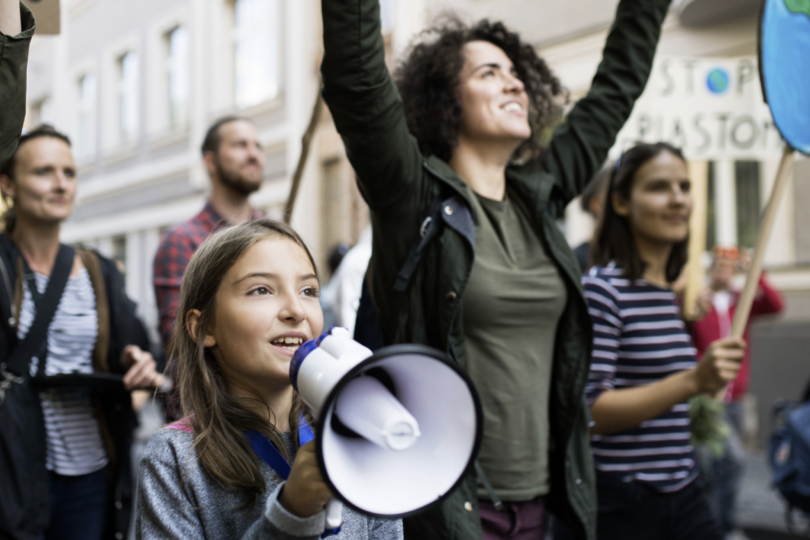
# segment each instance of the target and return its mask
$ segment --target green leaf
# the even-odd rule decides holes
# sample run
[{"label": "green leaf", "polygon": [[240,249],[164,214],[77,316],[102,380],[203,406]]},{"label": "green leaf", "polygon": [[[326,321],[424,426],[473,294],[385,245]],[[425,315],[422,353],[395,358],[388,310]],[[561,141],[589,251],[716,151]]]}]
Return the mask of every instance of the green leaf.
[{"label": "green leaf", "polygon": [[698,395],[689,400],[689,407],[691,442],[693,446],[707,445],[713,455],[718,457],[723,454],[725,443],[731,432],[730,427],[724,419],[725,404],[705,395]]},{"label": "green leaf", "polygon": [[800,14],[806,14],[810,19],[810,0],[784,0],[787,9],[793,13]]}]

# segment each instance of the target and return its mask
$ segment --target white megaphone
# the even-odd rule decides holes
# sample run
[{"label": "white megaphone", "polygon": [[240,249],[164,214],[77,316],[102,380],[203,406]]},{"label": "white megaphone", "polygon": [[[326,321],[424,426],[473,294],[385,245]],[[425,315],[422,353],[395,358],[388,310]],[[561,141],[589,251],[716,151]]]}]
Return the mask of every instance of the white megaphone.
[{"label": "white megaphone", "polygon": [[[317,339],[306,342],[295,353],[290,370],[292,385],[317,417],[316,439],[318,460],[325,480],[334,494],[351,507],[367,515],[394,519],[418,513],[449,494],[475,459],[481,441],[482,419],[480,400],[469,378],[445,355],[434,349],[418,345],[396,345],[383,348],[374,353],[351,338],[347,329],[335,327]],[[326,508],[326,530],[340,527],[342,504],[334,499]]]}]

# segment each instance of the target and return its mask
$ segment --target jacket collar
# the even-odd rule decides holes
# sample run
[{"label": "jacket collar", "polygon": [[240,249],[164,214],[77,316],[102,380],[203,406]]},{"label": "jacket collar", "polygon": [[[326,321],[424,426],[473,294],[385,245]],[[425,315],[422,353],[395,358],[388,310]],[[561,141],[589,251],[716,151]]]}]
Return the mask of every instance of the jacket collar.
[{"label": "jacket collar", "polygon": [[[523,196],[526,204],[533,214],[539,218],[546,210],[546,206],[553,186],[553,182],[538,182],[537,173],[543,171],[539,160],[533,160],[523,165],[506,167],[506,184],[517,190],[519,194]],[[470,199],[470,191],[467,185],[445,161],[432,154],[424,160],[424,168],[449,187],[458,195],[472,208],[472,203]],[[478,216],[473,216],[475,220]]]},{"label": "jacket collar", "polygon": [[474,254],[475,248],[474,220],[478,218],[474,214],[472,204],[470,200],[470,189],[458,176],[447,163],[434,156],[430,156],[425,161],[423,165],[426,170],[449,188],[451,193],[442,194],[440,213],[442,219],[446,224],[464,237],[468,242]]},{"label": "jacket collar", "polygon": [[469,188],[465,182],[458,176],[448,163],[432,154],[424,160],[423,165],[425,169],[451,189],[464,200],[467,204],[471,206],[472,202],[469,198]]}]

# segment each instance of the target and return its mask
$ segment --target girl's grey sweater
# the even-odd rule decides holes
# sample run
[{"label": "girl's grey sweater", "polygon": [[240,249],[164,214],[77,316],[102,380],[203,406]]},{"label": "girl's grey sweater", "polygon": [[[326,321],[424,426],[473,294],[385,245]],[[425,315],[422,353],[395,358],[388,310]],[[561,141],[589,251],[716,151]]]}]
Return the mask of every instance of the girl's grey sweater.
[{"label": "girl's grey sweater", "polygon": [[[152,435],[141,461],[141,476],[137,493],[136,537],[140,539],[270,539],[275,540],[318,539],[324,530],[324,512],[308,518],[300,518],[286,511],[277,499],[284,482],[267,464],[260,460],[260,466],[267,488],[250,511],[243,509],[245,499],[236,492],[228,490],[204,471],[196,459],[192,434],[179,429],[165,428]],[[330,538],[337,540],[401,540],[403,536],[402,520],[386,520],[371,518],[344,507],[342,528],[339,534]],[[294,456],[290,434],[284,434],[286,443]]]}]

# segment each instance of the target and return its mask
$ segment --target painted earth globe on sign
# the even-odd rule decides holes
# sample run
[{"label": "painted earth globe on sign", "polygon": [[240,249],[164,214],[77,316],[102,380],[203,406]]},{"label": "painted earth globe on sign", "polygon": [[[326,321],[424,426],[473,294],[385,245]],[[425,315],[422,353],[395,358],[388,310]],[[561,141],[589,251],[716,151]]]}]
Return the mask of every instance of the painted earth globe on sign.
[{"label": "painted earth globe on sign", "polygon": [[711,71],[707,77],[707,85],[710,91],[715,94],[721,94],[727,90],[729,85],[730,79],[727,71],[718,68]]},{"label": "painted earth globe on sign", "polygon": [[760,40],[761,70],[764,91],[775,122],[784,139],[795,149],[810,155],[810,70],[810,0],[767,0],[762,16]]}]

